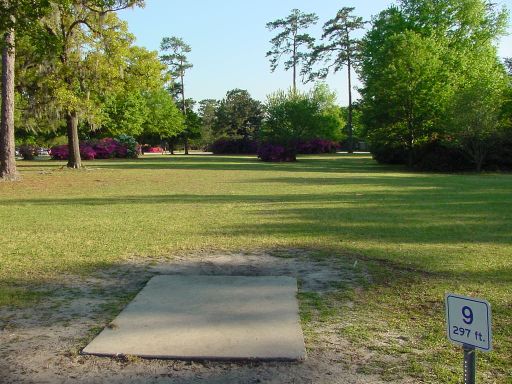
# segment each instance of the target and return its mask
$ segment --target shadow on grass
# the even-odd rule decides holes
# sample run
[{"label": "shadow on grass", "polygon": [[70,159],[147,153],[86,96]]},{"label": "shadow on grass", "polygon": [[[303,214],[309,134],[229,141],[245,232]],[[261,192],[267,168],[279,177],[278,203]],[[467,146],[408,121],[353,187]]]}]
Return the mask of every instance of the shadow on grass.
[{"label": "shadow on grass", "polygon": [[508,189],[486,184],[468,191],[457,191],[455,185],[425,189],[431,185],[421,180],[414,180],[413,185],[398,192],[395,181],[388,178],[372,178],[371,180],[343,179],[349,185],[359,183],[392,187],[396,189],[372,192],[285,194],[254,194],[248,195],[202,194],[137,195],[98,197],[42,198],[7,200],[0,200],[0,206],[74,206],[163,205],[173,206],[180,205],[209,206],[230,205],[239,206],[245,218],[243,225],[239,225],[237,220],[220,227],[203,229],[206,235],[214,235],[219,231],[235,236],[310,237],[328,238],[335,237],[399,244],[454,244],[465,243],[512,244],[512,203]]},{"label": "shadow on grass", "polygon": [[[296,163],[265,163],[255,157],[243,156],[216,156],[212,155],[141,157],[137,159],[121,159],[99,160],[84,162],[83,165],[90,168],[135,170],[139,169],[152,170],[214,170],[263,171],[298,172],[324,172],[328,173],[339,172],[349,173],[370,172],[383,172],[392,169],[402,169],[404,168],[379,165],[368,156],[350,155],[336,154],[338,155],[310,156],[301,157]],[[56,169],[64,167],[66,163],[47,160],[24,162],[19,163],[20,170],[48,168]]]}]

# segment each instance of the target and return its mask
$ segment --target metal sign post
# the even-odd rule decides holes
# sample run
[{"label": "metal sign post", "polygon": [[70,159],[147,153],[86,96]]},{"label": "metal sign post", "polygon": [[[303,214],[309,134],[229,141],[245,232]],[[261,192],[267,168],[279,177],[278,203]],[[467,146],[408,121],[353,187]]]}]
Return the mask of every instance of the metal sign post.
[{"label": "metal sign post", "polygon": [[476,384],[476,349],[488,352],[492,350],[491,305],[485,300],[478,299],[451,294],[446,294],[445,300],[446,310],[447,335],[449,340],[455,344],[463,346],[464,352],[464,384]]},{"label": "metal sign post", "polygon": [[464,346],[464,384],[476,384],[476,351],[474,347]]}]

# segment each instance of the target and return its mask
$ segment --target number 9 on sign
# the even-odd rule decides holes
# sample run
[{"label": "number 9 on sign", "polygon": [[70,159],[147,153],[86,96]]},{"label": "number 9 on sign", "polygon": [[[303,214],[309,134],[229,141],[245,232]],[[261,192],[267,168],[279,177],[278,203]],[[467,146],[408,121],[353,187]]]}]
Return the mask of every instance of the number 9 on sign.
[{"label": "number 9 on sign", "polygon": [[468,325],[472,324],[474,319],[474,317],[473,312],[471,308],[467,306],[464,306],[462,309],[462,314],[464,323]]}]

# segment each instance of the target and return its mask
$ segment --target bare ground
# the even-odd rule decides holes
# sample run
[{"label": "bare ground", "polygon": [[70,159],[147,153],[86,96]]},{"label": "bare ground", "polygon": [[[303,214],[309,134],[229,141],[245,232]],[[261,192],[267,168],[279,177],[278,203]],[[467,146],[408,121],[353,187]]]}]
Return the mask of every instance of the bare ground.
[{"label": "bare ground", "polygon": [[[304,325],[308,357],[305,362],[293,363],[271,362],[192,362],[145,360],[131,357],[105,358],[81,355],[80,351],[122,308],[142,287],[149,278],[156,274],[224,275],[283,275],[297,277],[301,291],[323,295],[341,284],[356,287],[358,279],[354,268],[339,259],[315,261],[301,250],[286,250],[287,257],[275,257],[264,251],[247,254],[224,254],[214,255],[198,254],[175,257],[170,261],[154,261],[143,263],[139,260],[102,271],[91,277],[64,276],[52,289],[52,294],[36,305],[25,309],[0,309],[0,384],[27,383],[195,383],[382,383],[379,377],[362,373],[374,363],[374,352],[355,347],[344,339],[336,324],[312,320]],[[350,311],[351,302],[346,302],[346,312]],[[404,384],[410,380],[400,380]]]}]

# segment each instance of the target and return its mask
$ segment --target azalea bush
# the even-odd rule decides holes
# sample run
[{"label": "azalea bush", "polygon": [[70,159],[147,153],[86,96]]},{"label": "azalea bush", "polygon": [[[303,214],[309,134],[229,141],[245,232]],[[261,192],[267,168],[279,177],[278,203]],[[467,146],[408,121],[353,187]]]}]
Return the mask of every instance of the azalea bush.
[{"label": "azalea bush", "polygon": [[144,145],[142,148],[142,152],[145,153],[163,153],[164,151],[164,149],[163,148],[159,146],[153,147],[149,145]]},{"label": "azalea bush", "polygon": [[[137,145],[136,140],[129,136],[123,135],[119,138],[108,138],[97,140],[80,142],[80,155],[83,160],[105,159],[116,158],[137,158]],[[51,148],[50,153],[51,158],[55,160],[67,160],[69,155],[68,145],[59,145]]]}]

